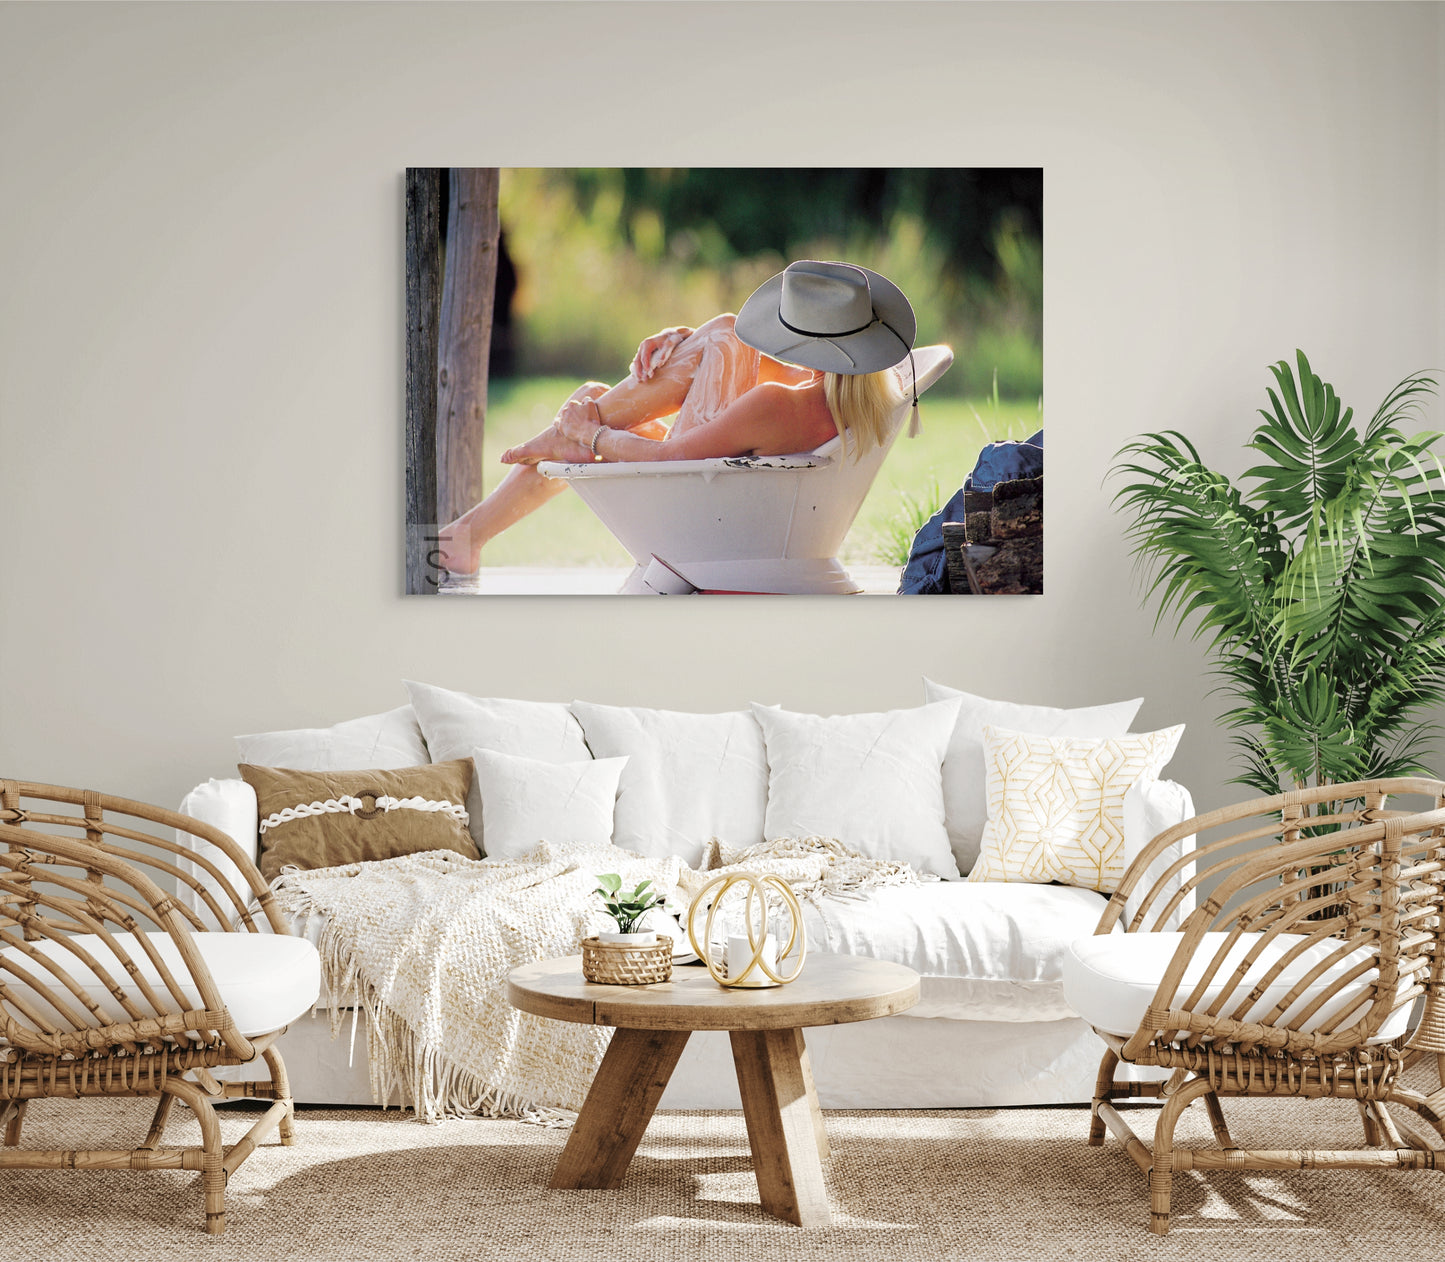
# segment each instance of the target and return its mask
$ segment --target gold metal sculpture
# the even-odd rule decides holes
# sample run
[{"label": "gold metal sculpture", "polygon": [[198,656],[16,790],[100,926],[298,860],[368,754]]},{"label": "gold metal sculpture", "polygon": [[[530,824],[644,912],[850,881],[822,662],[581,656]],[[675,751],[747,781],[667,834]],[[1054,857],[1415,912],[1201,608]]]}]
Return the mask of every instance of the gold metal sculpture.
[{"label": "gold metal sculpture", "polygon": [[[787,883],[777,876],[740,872],[718,877],[702,889],[690,905],[686,924],[690,945],[717,982],[725,987],[762,988],[786,984],[800,976],[806,957],[806,940],[801,908],[795,895]],[[745,915],[747,952],[751,955],[744,966],[726,956],[720,961],[713,949],[712,934],[715,920],[726,895],[735,888],[747,888]],[[770,892],[775,893],[790,921],[786,943],[771,961],[767,956]],[[697,913],[704,908],[708,910],[701,940],[696,931]],[[780,971],[780,965],[792,956],[796,945],[796,964],[788,974]]]}]

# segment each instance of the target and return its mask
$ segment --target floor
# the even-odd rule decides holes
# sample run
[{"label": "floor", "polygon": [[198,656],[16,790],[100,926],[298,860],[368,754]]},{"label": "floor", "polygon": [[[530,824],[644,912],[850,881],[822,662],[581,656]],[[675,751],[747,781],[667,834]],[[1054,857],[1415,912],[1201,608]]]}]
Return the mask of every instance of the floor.
[{"label": "floor", "polygon": [[[827,1114],[834,1155],[826,1171],[835,1225],[805,1231],[765,1217],[759,1208],[739,1113],[661,1113],[654,1119],[623,1188],[614,1192],[550,1191],[545,1184],[567,1133],[514,1121],[457,1121],[426,1127],[395,1111],[300,1109],[297,1146],[259,1149],[230,1181],[226,1235],[205,1237],[196,1176],[178,1173],[0,1171],[0,1236],[7,1256],[41,1262],[213,1257],[282,1262],[310,1259],[555,1259],[559,1262],[838,1262],[1049,1259],[1226,1259],[1230,1262],[1437,1262],[1445,1253],[1445,1174],[1338,1171],[1176,1177],[1174,1230],[1164,1239],[1148,1234],[1145,1181],[1117,1144],[1086,1148],[1087,1109],[1062,1108]],[[1325,1147],[1359,1142],[1354,1106],[1330,1102],[1236,1103],[1230,1111],[1237,1138]],[[26,1145],[79,1147],[143,1133],[151,1111],[145,1101],[38,1102],[27,1121]],[[1208,1143],[1208,1126],[1200,1109],[1180,1127],[1188,1141]],[[197,1134],[189,1117],[179,1110],[168,1142]],[[228,1139],[240,1136],[250,1116],[224,1117]],[[1304,1114],[1303,1128],[1282,1135],[1277,1126]]]}]

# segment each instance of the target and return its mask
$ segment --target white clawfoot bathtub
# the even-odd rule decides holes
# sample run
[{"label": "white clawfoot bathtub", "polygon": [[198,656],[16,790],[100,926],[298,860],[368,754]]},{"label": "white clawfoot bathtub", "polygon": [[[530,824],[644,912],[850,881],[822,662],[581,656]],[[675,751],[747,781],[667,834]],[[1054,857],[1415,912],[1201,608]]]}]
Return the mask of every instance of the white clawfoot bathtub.
[{"label": "white clawfoot bathtub", "polygon": [[[879,470],[910,413],[912,393],[907,360],[897,367],[906,397],[892,413],[886,440],[857,461],[844,454],[838,436],[808,454],[676,461],[574,463],[544,462],[536,466],[544,476],[566,480],[634,558],[635,567],[620,591],[627,594],[693,591],[806,594],[849,594],[861,591],[836,556]],[[939,345],[914,350],[919,395],[941,377],[954,360],[950,347]]]}]

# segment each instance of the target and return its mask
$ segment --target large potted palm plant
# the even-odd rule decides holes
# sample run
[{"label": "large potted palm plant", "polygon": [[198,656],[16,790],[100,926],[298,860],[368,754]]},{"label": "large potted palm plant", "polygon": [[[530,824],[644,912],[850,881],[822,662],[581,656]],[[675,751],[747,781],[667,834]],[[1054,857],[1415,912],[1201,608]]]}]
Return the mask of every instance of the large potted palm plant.
[{"label": "large potted palm plant", "polygon": [[1114,474],[1128,479],[1115,500],[1133,519],[1128,533],[1160,622],[1169,619],[1207,640],[1230,707],[1222,717],[1243,756],[1240,782],[1272,795],[1283,788],[1424,773],[1439,761],[1428,711],[1445,700],[1445,477],[1434,450],[1441,433],[1403,431],[1435,384],[1429,376],[1412,375],[1391,390],[1363,431],[1299,351],[1296,372],[1284,360],[1271,368],[1277,385],[1248,446],[1258,460],[1236,482],[1206,466],[1189,440],[1175,431],[1146,434],[1120,451]]}]

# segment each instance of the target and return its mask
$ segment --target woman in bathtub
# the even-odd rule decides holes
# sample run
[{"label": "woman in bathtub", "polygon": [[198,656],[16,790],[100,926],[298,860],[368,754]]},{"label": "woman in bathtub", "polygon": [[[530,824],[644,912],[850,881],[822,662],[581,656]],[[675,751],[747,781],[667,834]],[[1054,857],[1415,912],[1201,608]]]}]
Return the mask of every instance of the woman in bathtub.
[{"label": "woman in bathtub", "polygon": [[[572,394],[547,430],[500,456],[514,468],[484,500],[441,530],[441,565],[454,576],[475,573],[486,542],[567,488],[566,481],[544,477],[534,467],[540,462],[683,460],[808,452],[839,434],[854,459],[885,439],[888,419],[902,395],[893,366],[909,356],[917,326],[904,294],[879,274],[843,262],[796,262],[761,286],[736,315],[718,315],[697,329],[669,328],[642,341],[626,378],[615,386],[589,381]],[[670,428],[661,419],[676,415]]]}]

